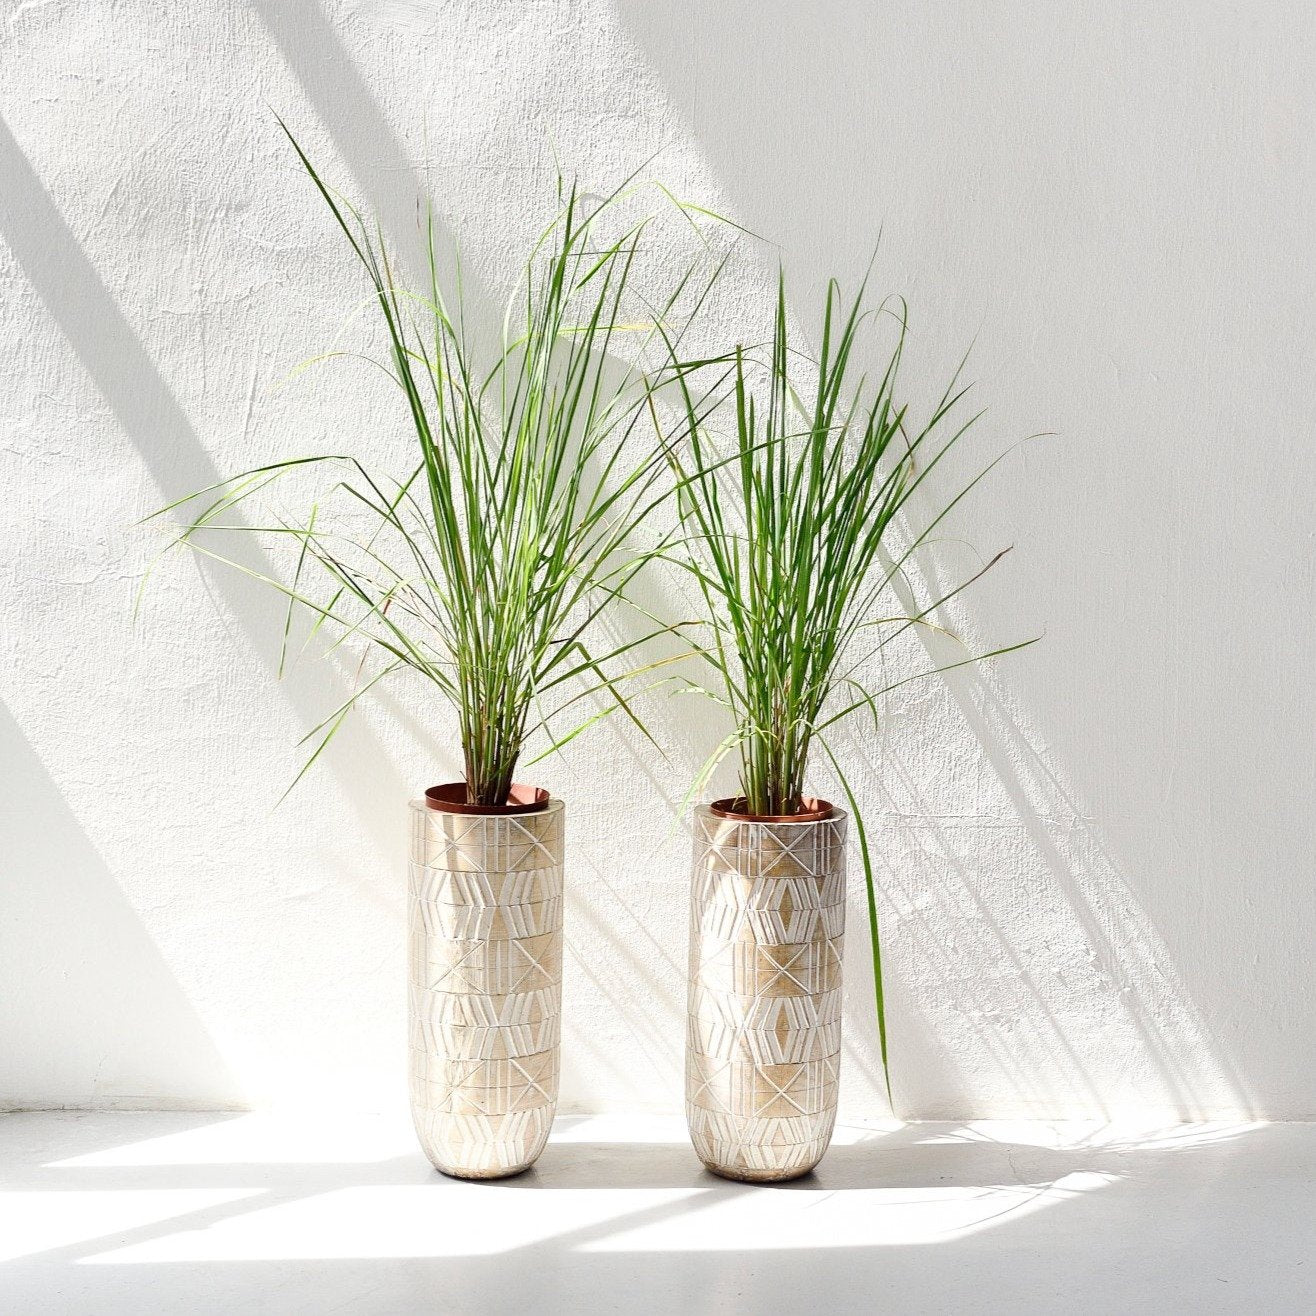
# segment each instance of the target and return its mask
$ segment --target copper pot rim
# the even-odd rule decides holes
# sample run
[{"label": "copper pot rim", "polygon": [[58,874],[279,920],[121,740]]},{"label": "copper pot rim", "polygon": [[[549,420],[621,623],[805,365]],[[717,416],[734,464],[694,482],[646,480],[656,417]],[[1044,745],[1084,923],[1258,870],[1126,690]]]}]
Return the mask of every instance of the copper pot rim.
[{"label": "copper pot rim", "polygon": [[467,802],[467,782],[457,781],[429,787],[424,792],[426,806],[439,812],[484,816],[512,816],[540,812],[547,808],[551,799],[550,793],[545,789],[522,783],[512,783],[507,804],[499,805],[484,805]]},{"label": "copper pot rim", "polygon": [[746,800],[744,796],[734,796],[713,801],[708,807],[715,816],[740,821],[759,823],[806,823],[828,820],[835,812],[835,807],[828,801],[814,797],[801,797],[801,803],[804,807],[800,812],[789,815],[765,815],[748,813],[745,808]]}]

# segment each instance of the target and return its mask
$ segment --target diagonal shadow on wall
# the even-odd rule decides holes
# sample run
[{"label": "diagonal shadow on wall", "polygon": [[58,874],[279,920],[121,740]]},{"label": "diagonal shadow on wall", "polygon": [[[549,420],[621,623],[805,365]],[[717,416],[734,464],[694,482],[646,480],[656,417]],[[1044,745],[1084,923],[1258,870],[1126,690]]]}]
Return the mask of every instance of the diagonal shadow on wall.
[{"label": "diagonal shadow on wall", "polygon": [[[416,288],[427,286],[429,275],[425,225],[429,190],[414,164],[413,155],[395,131],[348,50],[316,0],[251,0],[251,7],[268,32],[331,137],[367,203],[361,212],[368,221],[378,223]],[[475,336],[495,341],[502,314],[491,295],[469,268],[462,268],[463,310],[472,317],[468,327]],[[454,235],[433,215],[436,259],[442,264],[444,250],[454,249]]]},{"label": "diagonal shadow on wall", "polygon": [[[216,483],[221,477],[185,412],[69,227],[6,123],[0,118],[0,229],[21,267],[129,439],[134,443],[167,502]],[[333,752],[324,757],[381,852],[389,855],[397,849],[397,801],[406,797],[403,785],[385,750],[359,718],[345,721]],[[273,591],[228,569],[212,573],[217,590],[272,676],[275,671],[275,646],[282,631],[282,610]],[[308,732],[348,697],[348,691],[327,663],[318,663],[280,687]],[[251,545],[236,544],[233,558],[254,570],[272,575],[270,566]]]},{"label": "diagonal shadow on wall", "polygon": [[[16,989],[0,996],[0,1108],[60,1104],[154,1105],[164,1098],[172,1104],[197,1104],[212,1109],[243,1104],[236,1081],[128,899],[5,705],[0,706],[0,853],[4,858],[4,916],[0,921],[0,956],[11,968],[7,979]],[[170,1074],[170,1090],[163,1094],[152,1088],[161,1074]]]}]

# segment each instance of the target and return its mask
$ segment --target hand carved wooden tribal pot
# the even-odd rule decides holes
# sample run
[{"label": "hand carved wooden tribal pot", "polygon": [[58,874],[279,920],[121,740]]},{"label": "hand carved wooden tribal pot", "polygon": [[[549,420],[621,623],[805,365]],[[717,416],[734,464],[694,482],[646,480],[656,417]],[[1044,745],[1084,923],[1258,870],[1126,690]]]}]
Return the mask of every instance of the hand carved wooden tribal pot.
[{"label": "hand carved wooden tribal pot", "polygon": [[841,1037],[841,979],[846,886],[846,814],[834,808],[812,821],[757,821],[716,812],[717,806],[698,808],[695,818],[686,1081],[687,1122],[695,1150],[708,1169],[728,1179],[763,1182],[793,1179],[811,1171],[828,1149],[836,1116]]},{"label": "hand carved wooden tribal pot", "polygon": [[409,912],[411,1107],[418,1138],[431,1162],[445,1174],[468,1179],[502,1178],[526,1170],[545,1148],[559,1093],[564,805],[545,796],[529,812],[456,812],[440,797],[444,788],[432,788],[425,801],[413,801]]}]

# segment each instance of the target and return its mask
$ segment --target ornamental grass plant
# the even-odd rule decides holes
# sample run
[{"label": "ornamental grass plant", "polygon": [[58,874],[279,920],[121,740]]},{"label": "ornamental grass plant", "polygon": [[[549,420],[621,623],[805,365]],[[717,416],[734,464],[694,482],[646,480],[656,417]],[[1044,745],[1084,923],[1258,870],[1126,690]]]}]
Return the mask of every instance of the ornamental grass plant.
[{"label": "ornamental grass plant", "polygon": [[[374,362],[395,385],[417,448],[415,466],[402,476],[379,476],[357,455],[310,456],[264,465],[160,509],[181,516],[173,546],[186,546],[257,577],[287,598],[282,671],[298,612],[309,617],[310,637],[328,635],[328,651],[352,642],[367,652],[354,693],[306,738],[313,745],[299,778],[327,746],[353,706],[378,682],[404,672],[422,677],[456,711],[469,804],[504,805],[527,744],[538,736],[537,758],[560,747],[592,723],[620,709],[648,734],[617,684],[671,660],[639,661],[642,633],[591,649],[590,630],[660,543],[642,525],[669,494],[665,459],[647,435],[646,406],[652,393],[675,379],[673,309],[692,292],[695,266],[674,281],[669,299],[638,320],[631,312],[648,304],[629,289],[647,221],[625,224],[616,213],[633,179],[603,199],[585,198],[559,180],[557,213],[535,242],[507,311],[500,343],[483,353],[472,345],[460,281],[451,296],[442,290],[432,211],[425,224],[429,284],[419,291],[403,286],[380,232],[327,184],[285,125],[290,142],[361,269],[384,330],[388,359]],[[300,515],[233,517],[233,513],[289,480],[327,472],[333,478]],[[240,564],[215,544],[224,533],[257,536],[288,564],[282,577]]]},{"label": "ornamental grass plant", "polygon": [[[681,432],[663,443],[674,468],[682,533],[678,549],[665,555],[691,576],[704,605],[697,626],[687,632],[710,677],[690,685],[728,709],[733,729],[703,766],[689,795],[699,794],[719,762],[730,753],[739,757],[739,808],[747,816],[785,818],[807,812],[810,777],[819,749],[838,780],[854,817],[866,884],[882,1062],[887,1067],[887,1040],[873,865],[863,814],[832,737],[854,714],[867,713],[877,727],[882,695],[929,671],[884,682],[869,677],[884,649],[912,627],[936,627],[935,611],[995,563],[913,612],[899,608],[892,586],[916,552],[987,471],[983,471],[918,521],[929,479],[982,413],[962,416],[965,394],[957,371],[927,419],[915,424],[898,388],[908,320],[901,301],[866,309],[864,287],[847,303],[834,280],[828,283],[816,354],[797,343],[788,323],[784,278],[779,278],[771,341],[762,354],[740,348],[712,388],[697,394],[690,377],[680,376]],[[877,315],[895,332],[871,372],[860,365],[860,331]],[[1013,645],[964,657],[965,664],[1023,647]]]}]

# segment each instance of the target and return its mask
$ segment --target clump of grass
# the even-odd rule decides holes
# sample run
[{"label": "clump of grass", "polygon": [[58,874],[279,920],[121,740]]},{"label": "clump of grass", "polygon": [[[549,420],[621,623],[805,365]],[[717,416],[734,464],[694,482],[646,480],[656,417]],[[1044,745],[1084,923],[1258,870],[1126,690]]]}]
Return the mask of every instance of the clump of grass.
[{"label": "clump of grass", "polygon": [[[689,287],[693,266],[650,319],[628,322],[628,290],[646,221],[607,237],[616,204],[631,181],[603,200],[585,200],[559,180],[558,210],[529,255],[498,346],[483,355],[471,346],[459,285],[451,305],[441,292],[432,214],[426,224],[429,284],[419,293],[402,287],[379,232],[324,182],[294,137],[287,136],[363,271],[386,333],[388,360],[378,363],[396,385],[417,445],[417,465],[401,478],[377,478],[357,457],[334,455],[284,461],[249,471],[161,510],[188,509],[175,542],[254,574],[287,597],[284,653],[299,609],[310,615],[312,635],[326,629],[336,645],[360,641],[381,660],[347,702],[307,737],[316,742],[302,772],[321,754],[355,703],[376,683],[400,671],[422,676],[456,709],[469,802],[503,805],[530,736],[541,732],[549,753],[618,708],[644,729],[617,684],[659,664],[642,663],[614,672],[648,636],[619,641],[600,654],[587,647],[590,627],[623,591],[655,547],[639,547],[637,531],[663,498],[666,469],[661,452],[634,436],[650,394],[679,372],[640,366],[655,342],[665,351],[675,340],[668,316]],[[258,525],[229,525],[225,515],[280,481],[324,468],[337,472],[337,482],[301,516]],[[274,536],[293,550],[290,582],[242,566],[211,546],[210,530]],[[578,719],[567,714],[584,700],[593,711]],[[618,359],[623,339],[635,349]]]},{"label": "clump of grass", "polygon": [[[694,579],[704,604],[695,647],[713,675],[701,688],[730,710],[734,729],[701,769],[690,795],[698,794],[724,756],[738,752],[744,811],[755,816],[801,813],[816,748],[832,765],[854,815],[866,880],[883,1065],[888,1059],[873,869],[862,812],[828,736],[857,711],[879,718],[878,699],[899,683],[868,689],[859,678],[872,657],[911,626],[932,626],[930,615],[970,581],[913,613],[893,617],[885,596],[906,562],[980,478],[972,479],[917,529],[906,525],[916,494],[979,417],[957,419],[966,390],[955,375],[928,420],[915,426],[898,394],[898,374],[907,331],[903,304],[877,308],[895,318],[895,340],[873,375],[860,374],[856,348],[866,316],[864,288],[847,305],[834,281],[828,284],[816,357],[791,343],[783,279],[779,281],[771,345],[762,363],[738,347],[731,365],[715,386],[697,399],[689,380],[680,379],[685,436],[667,445],[676,473],[683,551],[671,555]],[[733,413],[730,443],[717,441],[707,417]],[[1021,647],[1013,645],[964,658],[966,663]]]}]

